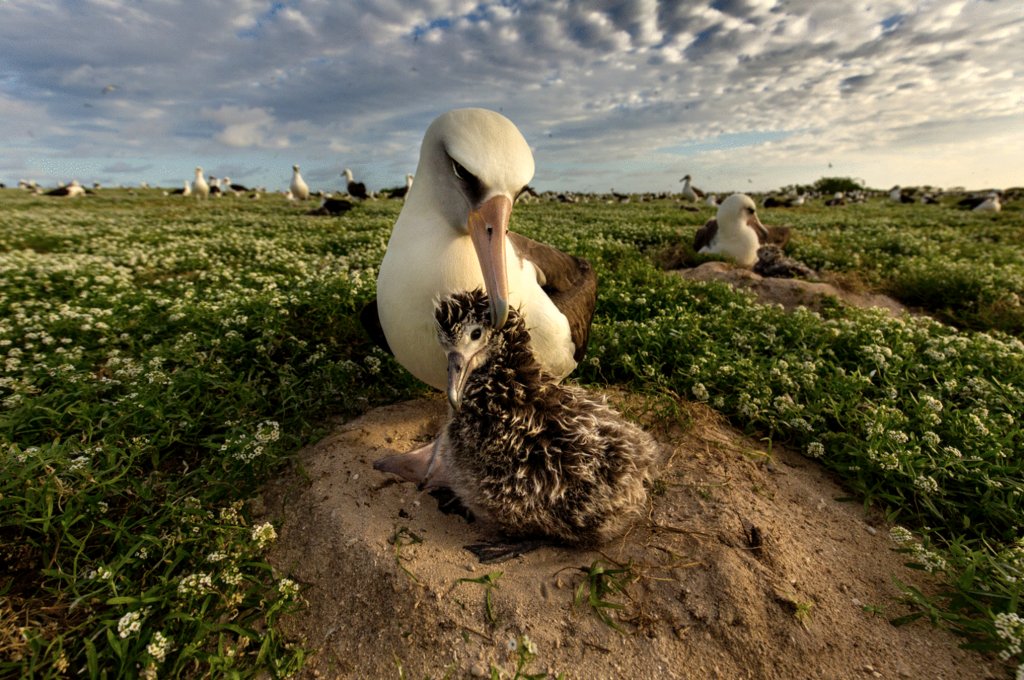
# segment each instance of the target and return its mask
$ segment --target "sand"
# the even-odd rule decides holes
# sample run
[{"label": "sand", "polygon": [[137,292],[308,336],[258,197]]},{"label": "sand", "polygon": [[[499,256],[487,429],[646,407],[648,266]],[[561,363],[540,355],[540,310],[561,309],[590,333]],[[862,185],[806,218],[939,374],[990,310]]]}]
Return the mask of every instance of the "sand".
[{"label": "sand", "polygon": [[[253,509],[278,527],[279,538],[269,558],[278,570],[301,583],[308,606],[285,620],[284,631],[313,652],[300,678],[491,677],[512,678],[516,667],[516,640],[525,633],[537,652],[524,672],[571,678],[986,678],[1006,674],[996,661],[958,648],[959,639],[922,621],[895,628],[888,620],[908,611],[900,602],[895,579],[929,590],[936,586],[927,574],[905,567],[880,518],[864,511],[817,463],[793,452],[746,438],[701,404],[677,403],[679,425],[670,431],[652,429],[669,456],[651,493],[648,512],[624,537],[595,550],[546,547],[497,565],[482,565],[463,546],[488,537],[480,525],[440,511],[437,499],[372,468],[375,458],[420,446],[438,432],[447,411],[441,396],[382,407],[334,428],[322,441],[300,452],[292,469],[268,485]],[[624,570],[623,592],[606,596],[623,608],[609,611],[620,631],[603,622],[587,604],[574,605],[574,593],[595,565]],[[608,393],[625,415],[649,427],[651,404],[628,394]],[[462,581],[497,573],[488,613],[483,584]]]}]

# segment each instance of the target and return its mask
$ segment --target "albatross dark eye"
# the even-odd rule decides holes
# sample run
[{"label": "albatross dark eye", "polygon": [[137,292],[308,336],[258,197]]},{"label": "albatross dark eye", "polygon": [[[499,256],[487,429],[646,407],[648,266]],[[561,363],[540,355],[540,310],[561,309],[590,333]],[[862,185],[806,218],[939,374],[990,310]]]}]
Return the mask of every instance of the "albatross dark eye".
[{"label": "albatross dark eye", "polygon": [[474,328],[470,335],[471,340],[475,341],[479,340],[482,335],[482,330],[479,328]]},{"label": "albatross dark eye", "polygon": [[463,184],[468,195],[472,202],[477,203],[483,196],[483,186],[480,180],[456,160],[451,159],[453,173],[458,180]]}]

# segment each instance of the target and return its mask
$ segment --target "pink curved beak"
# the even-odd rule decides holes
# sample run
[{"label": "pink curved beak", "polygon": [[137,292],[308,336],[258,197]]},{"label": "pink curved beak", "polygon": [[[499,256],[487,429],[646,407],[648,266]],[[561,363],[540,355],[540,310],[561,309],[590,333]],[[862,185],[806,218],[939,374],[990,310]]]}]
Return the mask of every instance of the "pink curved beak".
[{"label": "pink curved beak", "polygon": [[481,268],[486,290],[489,298],[492,327],[496,329],[502,328],[508,318],[508,285],[505,261],[505,246],[512,206],[512,201],[503,194],[491,198],[469,213],[468,228]]}]

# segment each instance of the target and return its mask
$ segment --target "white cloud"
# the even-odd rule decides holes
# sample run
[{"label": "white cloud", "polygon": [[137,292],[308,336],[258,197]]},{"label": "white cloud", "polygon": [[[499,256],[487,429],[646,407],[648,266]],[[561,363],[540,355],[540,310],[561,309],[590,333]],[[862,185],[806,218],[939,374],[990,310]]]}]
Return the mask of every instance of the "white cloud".
[{"label": "white cloud", "polygon": [[275,119],[269,112],[261,108],[247,108],[226,105],[213,109],[202,109],[203,117],[223,126],[222,130],[214,135],[215,140],[229,147],[252,148],[285,148],[290,144],[287,136],[279,133]]},{"label": "white cloud", "polygon": [[[64,154],[115,155],[129,145],[175,162],[213,150],[240,166],[257,150],[288,150],[290,162],[322,162],[325,169],[362,163],[369,178],[414,165],[422,132],[433,116],[453,106],[480,105],[502,110],[519,124],[538,154],[538,179],[562,187],[604,189],[612,163],[632,162],[627,189],[642,189],[679,178],[662,149],[702,140],[757,131],[787,132],[788,136],[744,152],[780,172],[813,173],[825,156],[876,169],[880,186],[893,184],[881,174],[912,149],[924,170],[940,136],[974,139],[999,164],[998,126],[984,125],[1020,111],[1024,98],[1017,46],[1024,40],[1024,18],[1013,0],[823,3],[806,0],[717,0],[703,5],[651,0],[581,3],[564,0],[510,3],[469,0],[298,1],[280,5],[254,0],[225,0],[208,6],[107,0],[76,5],[45,1],[2,5],[0,16],[0,117],[14,109],[18,126],[31,122],[35,137],[18,139],[18,151],[30,158]],[[747,183],[742,166],[730,163],[737,149],[700,155],[725,182]],[[1004,183],[1024,183],[1014,165],[999,169]],[[944,164],[962,146],[941,144]],[[1004,131],[1009,150],[1020,138]],[[276,168],[263,181],[278,182]]]}]

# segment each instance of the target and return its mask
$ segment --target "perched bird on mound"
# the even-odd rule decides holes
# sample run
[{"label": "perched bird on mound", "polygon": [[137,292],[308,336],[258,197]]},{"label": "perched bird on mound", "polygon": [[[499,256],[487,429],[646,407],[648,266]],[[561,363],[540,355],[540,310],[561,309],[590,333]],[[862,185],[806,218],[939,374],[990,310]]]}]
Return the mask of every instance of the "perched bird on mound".
[{"label": "perched bird on mound", "polygon": [[449,487],[476,517],[496,526],[508,537],[543,537],[570,544],[596,544],[622,533],[631,517],[638,515],[645,504],[650,468],[658,456],[658,445],[645,431],[622,418],[603,401],[576,387],[563,386],[544,373],[531,350],[525,318],[512,308],[503,327],[492,326],[488,298],[480,289],[450,295],[439,301],[435,310],[436,335],[447,358],[450,417],[435,445],[377,460],[373,467],[430,487]]},{"label": "perched bird on mound", "polygon": [[377,281],[377,299],[366,306],[360,317],[370,336],[396,356],[396,360],[416,377],[438,389],[446,389],[448,364],[436,340],[433,311],[435,301],[452,293],[484,287],[489,295],[493,326],[501,328],[512,305],[525,317],[531,340],[531,348],[544,371],[558,379],[570,374],[585,353],[596,302],[596,274],[588,262],[508,230],[516,196],[527,186],[534,173],[534,160],[528,144],[514,124],[499,113],[482,109],[457,109],[441,115],[429,127],[423,139],[415,180],[392,231]]},{"label": "perched bird on mound", "polygon": [[724,255],[744,267],[752,267],[757,259],[757,250],[763,242],[767,242],[769,235],[768,229],[761,223],[756,213],[756,207],[752,199],[744,194],[733,194],[718,207],[716,218],[710,220],[695,233],[694,248],[698,253],[719,254]]}]

